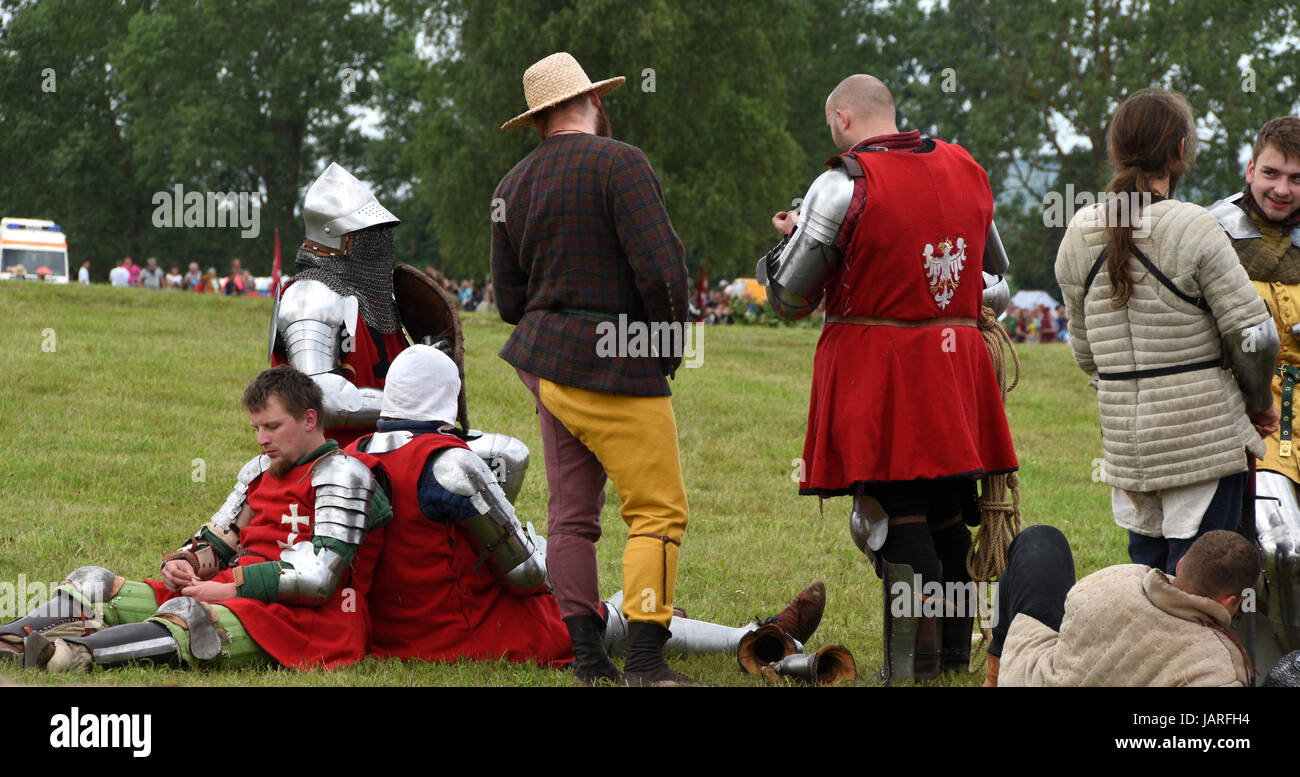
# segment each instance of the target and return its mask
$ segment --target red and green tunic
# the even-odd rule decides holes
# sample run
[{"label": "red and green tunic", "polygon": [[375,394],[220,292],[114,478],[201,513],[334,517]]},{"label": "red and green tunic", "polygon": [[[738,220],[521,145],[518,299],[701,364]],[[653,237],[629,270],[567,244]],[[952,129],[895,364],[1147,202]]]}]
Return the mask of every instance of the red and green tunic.
[{"label": "red and green tunic", "polygon": [[467,447],[461,439],[448,434],[422,433],[397,450],[375,455],[357,452],[365,438],[347,449],[373,469],[380,465],[391,481],[394,517],[385,529],[382,552],[370,592],[371,652],[377,656],[440,660],[505,658],[518,662],[535,661],[544,665],[565,663],[573,659],[570,639],[554,597],[547,593],[520,595],[507,590],[478,555],[460,527],[446,516],[426,515],[419,501],[419,480],[433,454],[450,447]]},{"label": "red and green tunic", "polygon": [[[386,497],[378,487],[371,499],[367,537],[360,548],[331,538],[312,538],[315,497],[311,469],[326,455],[341,455],[332,439],[303,458],[282,478],[263,473],[248,486],[248,503],[254,516],[248,525],[240,529],[241,554],[234,563],[242,569],[243,584],[238,587],[238,598],[218,602],[237,616],[254,641],[278,662],[292,668],[329,667],[356,662],[365,656],[369,625],[366,598],[381,544],[382,526],[392,514]],[[305,539],[318,548],[328,547],[352,562],[327,602],[315,607],[276,602],[282,551]],[[162,581],[145,580],[154,590],[158,605],[181,594],[169,591]],[[220,583],[235,582],[234,569],[225,569],[211,579]]]},{"label": "red and green tunic", "polygon": [[[804,455],[805,471],[800,493],[831,496],[851,493],[855,483],[976,476],[1014,470],[1018,465],[992,365],[979,328],[943,322],[912,328],[827,322],[817,346]],[[982,303],[982,256],[994,209],[986,172],[961,147],[937,141],[921,141],[918,135],[902,144],[884,143],[891,150],[865,151],[883,138],[870,138],[850,153],[862,166],[863,176],[854,180],[855,196],[840,240],[845,260],[826,286],[826,315],[923,322],[934,319],[978,319]]]}]

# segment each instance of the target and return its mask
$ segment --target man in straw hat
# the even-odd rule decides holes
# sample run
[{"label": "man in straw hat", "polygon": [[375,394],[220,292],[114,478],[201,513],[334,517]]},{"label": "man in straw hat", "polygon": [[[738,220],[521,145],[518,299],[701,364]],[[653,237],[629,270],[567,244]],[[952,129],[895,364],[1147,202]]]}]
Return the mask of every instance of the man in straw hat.
[{"label": "man in straw hat", "polygon": [[[681,362],[681,348],[609,348],[602,335],[629,321],[680,331],[687,319],[688,284],[683,247],[672,227],[656,175],[640,149],[611,139],[600,98],[624,83],[623,76],[592,83],[573,56],[559,52],[532,65],[522,77],[528,110],[502,126],[503,131],[534,125],[542,141],[502,179],[494,194],[491,265],[500,316],[516,327],[501,353],[537,398],[548,477],[548,565],[561,613],[572,639],[578,679],[590,683],[608,679],[638,685],[694,682],[670,669],[664,660],[680,544],[688,513],[668,380]],[[603,649],[595,546],[607,475],[614,480],[630,535],[624,554],[624,613],[631,626],[623,679]]]}]

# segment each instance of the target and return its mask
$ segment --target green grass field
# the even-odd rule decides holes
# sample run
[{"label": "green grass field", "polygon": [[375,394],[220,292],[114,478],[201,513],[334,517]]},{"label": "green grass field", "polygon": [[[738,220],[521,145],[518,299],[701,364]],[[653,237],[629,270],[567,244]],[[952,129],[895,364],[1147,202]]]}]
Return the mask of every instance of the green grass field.
[{"label": "green grass field", "polygon": [[[161,553],[176,548],[221,504],[240,465],[258,452],[238,396],[264,365],[271,301],[137,290],[11,282],[0,284],[0,306],[8,323],[0,340],[0,361],[6,374],[0,418],[0,584],[58,581],[81,564],[103,565],[133,580],[156,573]],[[854,652],[862,678],[879,667],[881,656],[881,585],[847,532],[848,499],[800,498],[791,476],[802,449],[816,328],[712,327],[704,334],[702,367],[680,371],[673,389],[691,517],[682,550],[675,602],[696,617],[734,626],[780,610],[804,584],[824,579],[828,594],[826,615],[809,648],[840,642]],[[1109,488],[1093,480],[1094,460],[1102,455],[1095,396],[1064,345],[1021,346],[1022,383],[1009,397],[1008,412],[1021,463],[1022,522],[1056,524],[1071,540],[1080,577],[1107,565],[1127,562],[1124,534],[1110,518]],[[572,681],[563,673],[504,662],[435,664],[368,659],[349,669],[325,672],[130,669],[93,674],[94,683],[205,685],[566,685]],[[516,506],[521,519],[545,526],[545,479],[533,400],[509,366],[496,355],[511,329],[493,315],[465,315],[470,416],[474,427],[519,436],[534,453],[532,471]],[[611,489],[600,552],[602,593],[620,588],[620,558],[626,535]],[[675,660],[678,669],[716,685],[761,685],[762,680],[742,674],[731,657],[712,656]],[[87,682],[87,678],[23,674],[19,682]],[[27,603],[0,598],[6,620]],[[939,684],[977,685],[981,678],[947,676]]]}]

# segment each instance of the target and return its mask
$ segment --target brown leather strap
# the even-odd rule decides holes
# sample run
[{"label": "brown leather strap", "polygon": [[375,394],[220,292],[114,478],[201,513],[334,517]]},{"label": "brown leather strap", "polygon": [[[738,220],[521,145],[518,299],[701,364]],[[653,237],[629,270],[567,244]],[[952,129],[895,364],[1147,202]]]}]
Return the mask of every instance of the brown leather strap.
[{"label": "brown leather strap", "polygon": [[181,560],[190,564],[195,574],[199,576],[201,569],[201,564],[196,554],[187,548],[183,548],[178,550],[163,554],[160,569],[173,560]]},{"label": "brown leather strap", "polygon": [[342,255],[348,253],[353,248],[355,237],[355,233],[349,233],[344,235],[340,239],[340,248],[333,248],[309,239],[304,240],[302,248],[307,251],[318,257],[323,258]]},{"label": "brown leather strap", "polygon": [[629,539],[637,537],[646,537],[660,540],[665,543],[671,543],[680,547],[681,543],[678,541],[663,535],[651,534],[636,533],[628,535]]},{"label": "brown leather strap", "polygon": [[931,533],[936,533],[947,529],[959,524],[963,521],[963,516],[959,513],[958,515],[938,525],[931,528]]},{"label": "brown leather strap", "polygon": [[926,524],[926,517],[922,515],[914,516],[890,517],[888,520],[888,526],[896,526],[918,524]]},{"label": "brown leather strap", "polygon": [[825,319],[826,323],[838,323],[865,326],[882,326],[904,328],[939,327],[957,326],[978,328],[977,318],[946,317],[914,320],[857,316],[846,316],[828,313]]},{"label": "brown leather strap", "polygon": [[1205,624],[1228,638],[1240,653],[1244,661],[1248,675],[1248,687],[1254,685],[1257,675],[1257,668],[1246,650],[1232,633],[1217,623],[1212,621]]}]

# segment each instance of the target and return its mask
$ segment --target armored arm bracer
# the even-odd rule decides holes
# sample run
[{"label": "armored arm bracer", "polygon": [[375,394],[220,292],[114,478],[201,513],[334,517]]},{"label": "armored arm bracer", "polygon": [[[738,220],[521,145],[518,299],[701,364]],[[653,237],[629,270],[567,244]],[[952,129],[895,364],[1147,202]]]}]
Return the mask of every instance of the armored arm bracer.
[{"label": "armored arm bracer", "polygon": [[164,555],[163,564],[178,559],[189,562],[200,579],[207,580],[223,569],[230,566],[241,551],[239,539],[241,527],[246,524],[250,516],[246,510],[248,486],[270,467],[270,457],[261,455],[246,463],[239,472],[234,487],[221,506],[203,527],[180,549]]},{"label": "armored arm bracer", "polygon": [[1279,338],[1274,321],[1271,317],[1255,325],[1223,336],[1224,348],[1245,401],[1245,408],[1248,413],[1262,412],[1272,406],[1272,382],[1277,354],[1280,346]]},{"label": "armored arm bracer", "polygon": [[312,377],[322,388],[324,404],[324,421],[327,427],[372,427],[379,418],[383,391],[376,388],[358,388],[336,371],[342,367],[346,346],[355,342],[359,321],[358,302],[355,297],[344,297],[319,281],[307,279],[292,283],[285,291],[276,308],[276,342],[282,347],[287,361],[300,371]]},{"label": "armored arm bracer", "polygon": [[[312,470],[312,484],[315,490],[315,501],[313,523],[313,542],[298,542],[280,555],[281,566],[276,597],[282,603],[316,606],[328,601],[335,591],[357,548],[363,541],[367,530],[370,499],[375,487],[374,477],[368,468],[358,460],[342,454],[324,456]],[[318,541],[323,539],[335,540],[350,548],[350,553],[341,553]]]},{"label": "armored arm bracer", "polygon": [[840,265],[842,258],[836,246],[839,233],[853,196],[853,180],[841,165],[827,171],[814,181],[802,203],[798,226],[789,238],[759,261],[756,273],[759,283],[768,288],[768,299],[777,315],[788,321],[806,317],[817,308],[827,282]]},{"label": "armored arm bracer", "polygon": [[544,556],[523,529],[510,502],[483,460],[471,451],[460,448],[450,448],[441,452],[432,462],[431,471],[438,484],[451,493],[466,497],[478,513],[460,521],[472,544],[488,559],[494,570],[507,586],[520,593],[535,591],[547,581]]},{"label": "armored arm bracer", "polygon": [[1009,261],[995,223],[991,221],[986,240],[983,261],[983,271],[991,275],[1000,276],[1004,275],[1009,268]]}]

